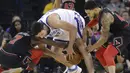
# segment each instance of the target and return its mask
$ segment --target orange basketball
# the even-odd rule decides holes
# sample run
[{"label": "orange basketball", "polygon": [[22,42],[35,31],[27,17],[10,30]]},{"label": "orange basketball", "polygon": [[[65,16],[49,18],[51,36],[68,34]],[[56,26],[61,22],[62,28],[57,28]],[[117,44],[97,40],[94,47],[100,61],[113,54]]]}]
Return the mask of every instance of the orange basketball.
[{"label": "orange basketball", "polygon": [[68,56],[66,57],[69,62],[70,63],[74,65],[79,64],[83,58],[82,59],[82,55],[78,54],[74,54],[76,55],[73,55],[73,59],[69,60],[69,57]]},{"label": "orange basketball", "polygon": [[69,60],[69,57],[68,56],[66,57],[69,62],[74,65],[79,64],[82,59],[83,59],[82,55],[78,49],[76,45],[73,46],[73,47],[76,54],[74,56],[73,54],[73,59]]}]

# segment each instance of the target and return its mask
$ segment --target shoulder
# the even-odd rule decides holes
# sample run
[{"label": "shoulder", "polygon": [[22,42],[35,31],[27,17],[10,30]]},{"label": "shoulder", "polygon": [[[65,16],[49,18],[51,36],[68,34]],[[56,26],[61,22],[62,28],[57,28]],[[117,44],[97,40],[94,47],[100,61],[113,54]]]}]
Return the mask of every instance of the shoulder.
[{"label": "shoulder", "polygon": [[114,22],[114,18],[112,14],[109,12],[105,12],[101,14],[103,15],[102,16],[101,20],[103,20],[105,22],[110,22],[110,23]]}]

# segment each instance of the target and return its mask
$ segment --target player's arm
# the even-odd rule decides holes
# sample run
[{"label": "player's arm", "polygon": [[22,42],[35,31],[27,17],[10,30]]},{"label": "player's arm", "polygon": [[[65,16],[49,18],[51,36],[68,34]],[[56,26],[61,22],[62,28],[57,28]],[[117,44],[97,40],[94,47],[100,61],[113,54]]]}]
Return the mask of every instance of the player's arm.
[{"label": "player's arm", "polygon": [[38,38],[32,38],[31,42],[32,40],[32,44],[37,44],[41,43],[53,46],[61,48],[66,48],[68,44],[64,43],[59,43],[49,39],[43,38],[44,39]]},{"label": "player's arm", "polygon": [[53,52],[45,47],[45,44],[53,46],[54,45],[55,46],[59,46],[59,44],[51,40],[44,38],[44,39],[32,37],[31,40],[31,42],[32,46],[36,46],[36,45],[40,48],[38,49],[42,49],[45,55],[55,58],[56,57],[56,53],[54,52]]},{"label": "player's arm", "polygon": [[43,50],[44,54],[55,59],[56,60],[64,64],[64,63],[69,62],[65,59],[67,58],[62,54],[58,54],[50,50],[43,45],[45,44],[40,43],[42,44],[38,44],[38,47]]},{"label": "player's arm", "polygon": [[61,8],[60,7],[61,0],[55,0],[53,5],[53,9],[57,8]]},{"label": "player's arm", "polygon": [[77,28],[71,24],[62,20],[60,20],[60,16],[59,18],[58,14],[52,14],[52,15],[48,17],[48,21],[49,25],[53,27],[54,28],[60,28],[69,32],[69,43],[68,47],[70,48],[71,47],[72,48],[75,41],[77,32]]},{"label": "player's arm", "polygon": [[109,36],[109,32],[111,23],[113,23],[114,19],[112,15],[109,13],[104,13],[101,19],[102,28],[101,29],[101,36],[99,40],[92,46],[92,48],[96,48],[95,49],[100,47],[101,46],[106,42],[107,42]]},{"label": "player's arm", "polygon": [[96,25],[98,24],[98,19],[96,18],[94,19],[88,22],[90,23],[86,24],[85,29],[83,31],[83,40],[85,43],[87,36],[88,32],[89,34],[93,34],[91,33],[93,32],[91,28]]},{"label": "player's arm", "polygon": [[83,42],[86,43],[87,33],[86,29],[84,27],[83,32]]},{"label": "player's arm", "polygon": [[55,58],[56,54],[57,53],[53,52],[50,50],[46,48],[45,49],[45,44],[41,44],[43,43],[39,44],[38,45],[39,49],[42,49],[45,55],[47,55],[51,57]]},{"label": "player's arm", "polygon": [[92,35],[93,32],[91,28],[87,26],[86,26],[83,31],[83,40],[85,43],[88,36],[89,38],[90,34]]}]

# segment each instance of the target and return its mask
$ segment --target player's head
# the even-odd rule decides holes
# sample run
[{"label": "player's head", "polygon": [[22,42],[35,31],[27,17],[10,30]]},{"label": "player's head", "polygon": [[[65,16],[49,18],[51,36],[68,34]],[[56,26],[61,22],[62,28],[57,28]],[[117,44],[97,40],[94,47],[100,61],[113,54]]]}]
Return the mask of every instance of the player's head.
[{"label": "player's head", "polygon": [[85,7],[83,8],[85,8],[85,12],[86,12],[90,19],[91,21],[92,19],[97,17],[101,9],[96,3],[95,1],[91,0],[90,0],[85,3]]},{"label": "player's head", "polygon": [[50,30],[45,24],[38,22],[34,22],[31,27],[31,34],[34,36],[42,38],[46,36],[48,33],[49,35]]}]

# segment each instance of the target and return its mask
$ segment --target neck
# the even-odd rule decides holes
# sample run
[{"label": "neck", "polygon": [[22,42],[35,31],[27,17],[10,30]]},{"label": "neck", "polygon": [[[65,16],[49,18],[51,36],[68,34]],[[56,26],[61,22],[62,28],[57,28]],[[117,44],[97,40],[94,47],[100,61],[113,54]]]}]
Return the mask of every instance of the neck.
[{"label": "neck", "polygon": [[95,14],[96,15],[96,19],[97,18],[101,10],[101,8],[98,8]]}]

